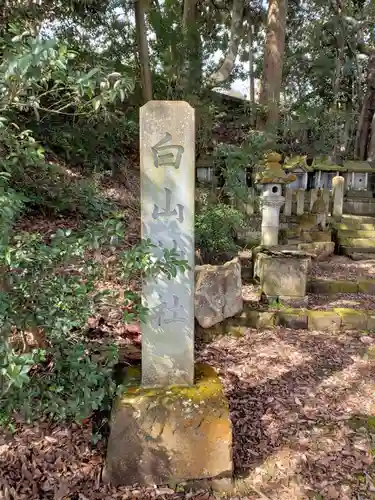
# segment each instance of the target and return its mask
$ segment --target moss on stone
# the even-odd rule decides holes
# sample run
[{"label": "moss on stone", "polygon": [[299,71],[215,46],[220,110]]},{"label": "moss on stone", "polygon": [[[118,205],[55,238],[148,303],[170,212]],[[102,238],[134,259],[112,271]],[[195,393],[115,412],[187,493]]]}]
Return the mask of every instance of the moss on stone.
[{"label": "moss on stone", "polygon": [[258,318],[256,327],[259,329],[267,328],[271,328],[275,326],[276,322],[276,314],[273,312],[262,311],[258,313]]},{"label": "moss on stone", "polygon": [[315,310],[311,311],[308,311],[308,330],[338,330],[341,325],[341,318],[336,312],[332,311],[320,311]]},{"label": "moss on stone", "polygon": [[340,316],[341,320],[341,324],[342,328],[355,329],[366,329],[368,321],[367,320],[367,315],[364,313],[362,311],[348,308],[335,308],[334,311]]},{"label": "moss on stone", "polygon": [[339,293],[358,293],[358,283],[349,281],[317,280],[311,280],[308,284],[308,291],[312,293],[322,294],[327,295]]},{"label": "moss on stone", "polygon": [[298,329],[307,329],[308,325],[308,318],[306,310],[300,310],[291,309],[287,310],[283,310],[278,313],[278,320],[280,325],[287,328]]},{"label": "moss on stone", "polygon": [[366,329],[371,331],[375,330],[375,312],[373,311],[368,311],[366,312],[367,318],[367,327]]},{"label": "moss on stone", "polygon": [[358,283],[358,289],[359,293],[374,294],[375,294],[375,280],[359,280]]},{"label": "moss on stone", "polygon": [[309,233],[313,242],[331,242],[332,240],[332,236],[331,231],[313,231]]},{"label": "moss on stone", "polygon": [[195,368],[195,382],[194,386],[172,386],[167,388],[163,387],[156,387],[148,388],[140,386],[141,376],[141,367],[129,367],[124,382],[125,388],[118,401],[117,404],[126,404],[131,403],[134,398],[143,397],[151,397],[157,400],[159,399],[171,401],[175,399],[182,399],[187,401],[196,402],[205,401],[215,399],[221,395],[224,395],[221,382],[215,370],[208,365],[202,364],[197,364]]},{"label": "moss on stone", "polygon": [[368,347],[365,354],[366,354],[367,359],[371,360],[375,360],[375,347]]}]

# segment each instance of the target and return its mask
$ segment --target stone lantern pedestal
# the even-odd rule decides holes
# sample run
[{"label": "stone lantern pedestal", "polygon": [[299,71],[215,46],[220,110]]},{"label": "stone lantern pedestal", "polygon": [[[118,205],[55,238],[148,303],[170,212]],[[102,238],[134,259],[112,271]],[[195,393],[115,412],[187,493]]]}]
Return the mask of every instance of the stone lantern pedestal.
[{"label": "stone lantern pedestal", "polygon": [[284,205],[285,199],[281,194],[281,184],[265,184],[263,187],[263,191],[261,199],[262,214],[261,235],[261,245],[264,246],[269,247],[278,245],[279,222],[280,208]]},{"label": "stone lantern pedestal", "polygon": [[287,175],[281,166],[281,156],[277,153],[272,153],[267,156],[264,170],[257,175],[257,182],[261,188],[262,224],[261,245],[265,247],[278,246],[279,220],[280,209],[286,200],[282,195],[282,185],[291,182],[297,178],[294,174]]}]

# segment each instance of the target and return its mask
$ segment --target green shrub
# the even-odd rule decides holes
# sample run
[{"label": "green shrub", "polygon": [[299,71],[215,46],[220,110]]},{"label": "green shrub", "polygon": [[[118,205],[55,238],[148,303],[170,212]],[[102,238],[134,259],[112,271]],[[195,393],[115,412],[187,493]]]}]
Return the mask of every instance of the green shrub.
[{"label": "green shrub", "polygon": [[196,215],[195,226],[196,246],[204,253],[226,252],[236,250],[236,246],[235,242],[237,230],[244,226],[245,223],[243,214],[233,207],[220,203],[204,207],[200,213]]},{"label": "green shrub", "polygon": [[[124,239],[124,227],[119,219],[109,219],[97,224],[93,224],[79,234],[68,230],[59,230],[47,244],[39,234],[16,234],[7,239],[0,238],[0,269],[2,277],[0,291],[0,330],[2,341],[0,352],[0,421],[9,423],[16,412],[27,419],[48,417],[57,420],[73,419],[81,420],[99,408],[108,408],[117,388],[112,378],[114,366],[118,358],[116,346],[112,345],[108,349],[100,350],[85,338],[85,329],[89,318],[98,314],[102,306],[125,307],[124,320],[145,319],[147,312],[141,305],[139,294],[127,289],[127,282],[140,270],[144,276],[154,276],[162,273],[169,277],[175,276],[178,269],[186,269],[186,262],[178,259],[175,251],[165,250],[162,258],[155,260],[151,254],[152,246],[148,240],[127,252],[116,250]],[[112,290],[98,290],[96,284],[104,276],[105,268],[101,260],[94,257],[96,250],[111,257],[111,269],[123,284],[124,298],[121,305],[118,293]],[[26,335],[35,333],[42,337],[43,345],[30,350]],[[15,342],[15,335],[21,338],[21,342]]]}]

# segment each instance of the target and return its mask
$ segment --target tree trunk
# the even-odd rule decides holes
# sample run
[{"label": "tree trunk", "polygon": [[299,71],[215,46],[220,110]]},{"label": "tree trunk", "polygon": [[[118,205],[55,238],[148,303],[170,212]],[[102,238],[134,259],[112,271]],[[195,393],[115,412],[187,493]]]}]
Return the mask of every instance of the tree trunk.
[{"label": "tree trunk", "polygon": [[202,78],[202,50],[197,15],[198,17],[198,11],[197,6],[198,0],[184,0],[183,18],[182,22],[184,37],[184,67],[182,73],[181,84],[184,90],[190,92],[201,88]]},{"label": "tree trunk", "polygon": [[237,57],[239,45],[241,40],[244,14],[244,0],[233,0],[232,17],[231,21],[230,38],[228,49],[224,60],[220,68],[208,77],[208,85],[212,87],[224,83],[229,77],[234,67],[235,61]]},{"label": "tree trunk", "polygon": [[263,80],[259,100],[260,104],[266,107],[266,111],[265,116],[260,117],[258,123],[258,128],[275,127],[277,124],[279,116],[279,106],[282,78],[283,63],[285,44],[286,17],[287,11],[287,0],[269,0],[267,19],[267,30],[265,46]]},{"label": "tree trunk", "polygon": [[147,102],[152,99],[152,82],[148,49],[148,43],[144,12],[144,0],[135,0],[134,5],[137,40],[141,73],[141,81],[142,93],[144,102]]},{"label": "tree trunk", "polygon": [[249,60],[249,99],[251,103],[255,103],[255,92],[254,69],[254,50],[253,46],[254,30],[254,26],[249,19],[248,32],[248,38]]},{"label": "tree trunk", "polygon": [[375,109],[375,51],[370,54],[368,62],[367,83],[367,90],[363,101],[357,129],[355,148],[355,155],[360,160],[367,160],[367,150],[369,145],[371,126]]}]

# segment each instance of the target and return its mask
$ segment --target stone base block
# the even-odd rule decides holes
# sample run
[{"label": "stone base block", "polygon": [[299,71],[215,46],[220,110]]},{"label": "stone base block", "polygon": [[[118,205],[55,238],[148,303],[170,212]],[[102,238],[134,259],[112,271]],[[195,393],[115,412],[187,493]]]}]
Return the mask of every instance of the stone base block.
[{"label": "stone base block", "polygon": [[312,310],[308,312],[308,329],[318,331],[336,331],[340,329],[341,325],[341,318],[337,313],[333,311],[328,311]]},{"label": "stone base block", "polygon": [[308,268],[309,258],[304,258],[288,256],[275,256],[259,253],[257,256],[259,270],[260,282],[262,290],[267,297],[278,297],[285,296],[304,297],[306,293],[307,274]]},{"label": "stone base block", "polygon": [[308,295],[300,297],[292,296],[280,296],[279,295],[278,300],[280,304],[286,305],[292,308],[303,308],[307,307],[308,303]]},{"label": "stone base block", "polygon": [[308,329],[308,317],[306,311],[292,310],[286,310],[284,311],[280,311],[278,317],[279,315],[279,324],[284,327],[292,329]]},{"label": "stone base block", "polygon": [[196,365],[196,385],[189,387],[143,388],[136,385],[140,380],[140,370],[129,369],[127,387],[117,400],[112,411],[105,475],[105,479],[114,485],[157,485],[194,479],[231,476],[233,468],[232,463],[232,431],[228,404],[220,381],[215,371],[207,365]]},{"label": "stone base block", "polygon": [[367,315],[360,310],[356,310],[349,308],[335,308],[334,311],[336,313],[341,317],[341,327],[344,329],[357,329],[361,330],[367,329],[368,322]]}]

